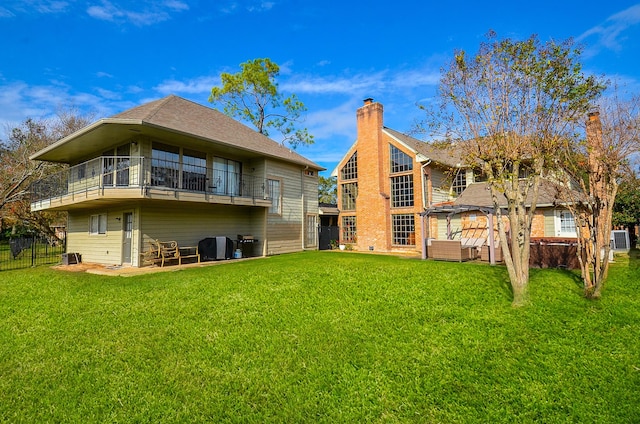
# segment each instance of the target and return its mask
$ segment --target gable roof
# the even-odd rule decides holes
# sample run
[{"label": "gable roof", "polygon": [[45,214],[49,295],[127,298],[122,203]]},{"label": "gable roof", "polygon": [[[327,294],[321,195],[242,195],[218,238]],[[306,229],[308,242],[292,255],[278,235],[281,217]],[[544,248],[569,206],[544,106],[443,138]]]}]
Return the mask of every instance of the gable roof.
[{"label": "gable roof", "polygon": [[421,155],[430,160],[450,167],[461,167],[465,165],[462,162],[460,150],[454,146],[440,146],[430,143],[422,141],[387,127],[383,127],[383,131],[395,139],[399,141],[415,152],[417,154]]},{"label": "gable roof", "polygon": [[169,133],[174,137],[216,144],[223,148],[243,150],[247,155],[254,156],[262,155],[295,163],[319,170],[324,168],[288,148],[214,109],[196,103],[174,95],[170,96],[141,105],[98,121],[64,138],[33,155],[31,159],[70,163],[73,159],[99,151],[105,142],[123,141],[132,137],[133,133],[142,134],[155,137]]}]

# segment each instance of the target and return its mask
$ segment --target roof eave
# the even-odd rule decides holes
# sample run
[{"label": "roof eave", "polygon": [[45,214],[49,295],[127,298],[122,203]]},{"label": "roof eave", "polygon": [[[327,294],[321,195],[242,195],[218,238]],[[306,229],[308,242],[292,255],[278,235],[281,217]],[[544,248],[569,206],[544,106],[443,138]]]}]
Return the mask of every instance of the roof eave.
[{"label": "roof eave", "polygon": [[57,160],[51,158],[47,158],[47,155],[55,151],[63,148],[76,140],[81,138],[87,135],[101,127],[111,124],[128,125],[142,125],[143,121],[139,119],[104,118],[103,118],[57,141],[43,149],[31,155],[29,159],[33,160],[50,161],[56,162]]}]

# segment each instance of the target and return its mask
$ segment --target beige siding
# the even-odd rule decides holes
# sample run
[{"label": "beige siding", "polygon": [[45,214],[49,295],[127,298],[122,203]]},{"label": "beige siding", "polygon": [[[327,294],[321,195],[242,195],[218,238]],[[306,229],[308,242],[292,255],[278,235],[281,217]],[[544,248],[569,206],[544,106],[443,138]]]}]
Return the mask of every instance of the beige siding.
[{"label": "beige siding", "polygon": [[449,187],[445,187],[445,182],[447,177],[442,170],[434,167],[431,171],[432,198],[432,204],[448,201],[449,199]]},{"label": "beige siding", "polygon": [[267,219],[266,237],[267,241],[266,251],[268,255],[299,251],[303,249],[303,237],[305,217],[307,213],[317,213],[318,209],[317,195],[317,177],[309,177],[304,175],[301,167],[274,161],[268,161],[266,165],[266,177],[281,180],[282,206],[282,214],[268,214]]},{"label": "beige siding", "polygon": [[201,239],[208,237],[224,236],[236,241],[238,235],[252,235],[259,241],[254,247],[254,255],[260,256],[262,252],[261,245],[263,241],[260,236],[262,232],[264,209],[259,208],[217,205],[206,208],[163,207],[153,208],[145,206],[142,210],[140,219],[142,242],[145,247],[149,246],[149,241],[156,240],[167,241],[176,240],[179,245],[190,246],[196,246]]},{"label": "beige siding", "polygon": [[[122,262],[122,242],[123,244],[122,218],[123,210],[97,210],[89,212],[76,212],[70,211],[68,219],[67,252],[81,254],[83,262],[113,265],[120,265]],[[107,225],[106,234],[99,234],[93,235],[89,234],[90,216],[99,214],[107,214]],[[135,222],[135,213],[134,216],[134,241],[136,239]],[[134,242],[133,251],[137,253],[137,244]],[[132,258],[136,257],[132,252]]]},{"label": "beige siding", "polygon": [[[445,214],[437,214],[437,236],[431,235],[431,238],[435,238],[441,240],[447,240],[447,220]],[[453,239],[460,239],[462,231],[462,220],[460,215],[454,215],[451,219],[451,235]]]},{"label": "beige siding", "polygon": [[[304,248],[305,224],[307,215],[318,215],[317,170],[313,176],[304,175],[303,167],[275,160],[258,159],[243,161],[242,173],[257,177],[261,186],[267,177],[281,180],[282,206],[282,215],[268,215],[268,208],[256,206],[205,204],[194,202],[176,202],[177,195],[171,198],[171,202],[157,201],[141,203],[129,203],[136,205],[129,208],[123,206],[108,210],[93,209],[89,212],[69,212],[68,252],[81,252],[84,262],[118,265],[122,263],[123,225],[122,218],[124,212],[134,212],[134,229],[132,243],[132,265],[139,265],[141,253],[149,249],[150,240],[176,241],[181,245],[192,246],[205,237],[224,236],[236,241],[238,235],[252,235],[259,241],[253,245],[253,256],[300,251]],[[107,213],[107,233],[102,235],[89,235],[90,215]],[[152,139],[138,136],[130,154],[151,157]],[[143,161],[145,179],[149,181],[151,159]],[[219,153],[207,151],[209,169],[212,157]],[[190,193],[180,193],[180,200],[189,200]],[[137,173],[141,164],[132,164],[132,173]],[[95,172],[100,173],[98,160]],[[318,248],[316,243],[308,248]],[[94,174],[87,170],[87,176]]]},{"label": "beige siding", "polygon": [[545,209],[543,213],[544,213],[544,237],[556,237],[555,226],[555,211],[552,209]]},{"label": "beige siding", "polygon": [[309,239],[307,232],[306,221],[308,216],[311,215],[315,216],[316,225],[319,221],[318,214],[319,205],[318,204],[318,178],[317,173],[315,170],[312,177],[306,175],[302,178],[304,191],[304,197],[305,203],[303,216],[305,221],[303,227],[305,231],[305,249],[316,250],[318,246],[317,233],[317,227],[316,227],[313,238]]}]

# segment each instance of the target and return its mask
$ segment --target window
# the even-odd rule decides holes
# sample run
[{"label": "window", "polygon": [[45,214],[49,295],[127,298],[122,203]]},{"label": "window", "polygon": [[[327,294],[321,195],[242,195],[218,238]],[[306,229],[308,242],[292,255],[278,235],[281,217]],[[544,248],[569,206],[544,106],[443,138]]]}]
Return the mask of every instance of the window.
[{"label": "window", "polygon": [[116,149],[116,170],[117,168],[116,177],[116,186],[128,186],[129,184],[130,153],[130,147],[129,143],[124,145],[120,146]]},{"label": "window", "polygon": [[315,176],[315,172],[316,171],[312,170],[305,169],[304,171],[304,175],[309,177],[313,177]]},{"label": "window", "polygon": [[415,246],[415,218],[413,214],[399,214],[397,215],[392,215],[392,244],[398,246]]},{"label": "window", "polygon": [[358,193],[358,182],[350,183],[341,184],[341,188],[342,210],[355,210],[356,206],[356,201]]},{"label": "window", "polygon": [[397,176],[391,178],[391,193],[392,207],[410,207],[414,205],[414,195],[413,174]]},{"label": "window", "polygon": [[212,187],[214,193],[223,195],[236,196],[240,194],[240,189],[241,163],[236,161],[219,157],[215,157],[213,163],[213,182]]},{"label": "window", "polygon": [[358,175],[357,162],[357,152],[355,152],[350,158],[341,170],[341,180],[348,180],[357,179]]},{"label": "window", "polygon": [[341,237],[341,242],[346,243],[356,243],[356,216],[342,216]]},{"label": "window", "polygon": [[114,168],[115,160],[113,156],[114,154],[113,150],[103,152],[102,165],[102,172],[103,186],[113,186],[113,172]]},{"label": "window", "polygon": [[187,190],[196,191],[205,191],[206,187],[206,155],[205,153],[184,149],[182,159],[183,166],[182,167],[182,188]]},{"label": "window", "polygon": [[396,147],[390,144],[390,163],[391,173],[407,172],[413,170],[413,159],[408,155],[400,150]]},{"label": "window", "polygon": [[281,180],[267,179],[268,189],[268,195],[272,202],[271,206],[268,213],[275,214],[281,214]]},{"label": "window", "polygon": [[177,147],[154,142],[152,149],[152,158],[151,185],[171,188],[175,189],[179,187],[179,148]]},{"label": "window", "polygon": [[85,163],[83,163],[76,166],[77,174],[77,179],[78,181],[84,179],[86,175],[87,164]]},{"label": "window", "polygon": [[452,185],[452,192],[459,196],[463,192],[466,187],[466,171],[463,169],[458,169],[454,177]]},{"label": "window", "polygon": [[90,235],[106,234],[107,224],[107,214],[99,214],[97,215],[92,215],[90,218],[90,226],[89,231]]},{"label": "window", "polygon": [[576,237],[576,225],[574,217],[569,211],[562,211],[558,213],[559,219],[559,232],[558,236],[571,236]]}]

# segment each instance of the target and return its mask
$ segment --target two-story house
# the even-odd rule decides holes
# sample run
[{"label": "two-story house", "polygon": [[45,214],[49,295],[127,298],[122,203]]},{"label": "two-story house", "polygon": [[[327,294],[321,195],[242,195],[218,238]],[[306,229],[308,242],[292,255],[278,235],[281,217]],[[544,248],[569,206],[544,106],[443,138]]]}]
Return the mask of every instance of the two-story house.
[{"label": "two-story house", "polygon": [[[357,139],[340,162],[333,173],[337,178],[340,234],[341,243],[350,244],[357,250],[416,253],[421,250],[423,234],[420,213],[434,204],[449,201],[462,192],[473,179],[473,171],[462,165],[460,158],[455,150],[439,148],[384,126],[383,121],[383,105],[368,98],[356,112],[357,130]],[[435,216],[432,225],[437,225]]]},{"label": "two-story house", "polygon": [[293,151],[215,110],[173,95],[139,106],[94,123],[34,154],[30,159],[68,164],[68,169],[34,183],[31,210],[59,210],[68,212],[67,235],[67,251],[80,253],[84,262],[107,264],[141,266],[141,255],[152,240],[176,240],[179,244],[194,245],[202,238],[223,236],[235,240],[240,235],[251,235],[256,241],[252,250],[255,257],[317,248],[318,198],[318,172],[323,168]]},{"label": "two-story house", "polygon": [[[383,105],[368,98],[356,113],[357,139],[334,170],[333,175],[337,177],[340,236],[341,243],[350,244],[355,250],[412,253],[424,252],[423,239],[482,239],[487,243],[489,239],[489,222],[486,212],[493,208],[486,184],[478,181],[473,168],[464,164],[456,148],[445,148],[424,142],[384,126],[383,121]],[[551,181],[544,181],[532,228],[532,237],[561,238],[576,237],[574,218],[558,198]]]}]

